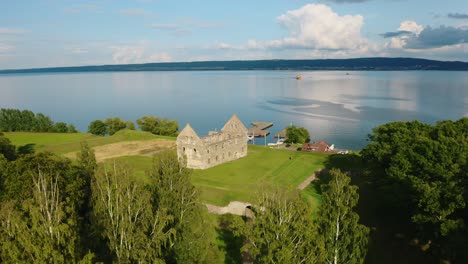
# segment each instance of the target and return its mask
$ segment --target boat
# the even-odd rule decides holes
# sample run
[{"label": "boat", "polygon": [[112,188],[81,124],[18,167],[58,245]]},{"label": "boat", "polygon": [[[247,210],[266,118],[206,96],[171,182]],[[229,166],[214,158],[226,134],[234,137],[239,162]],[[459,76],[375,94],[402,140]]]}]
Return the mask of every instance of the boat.
[{"label": "boat", "polygon": [[300,74],[296,75],[296,80],[301,80],[302,78]]}]

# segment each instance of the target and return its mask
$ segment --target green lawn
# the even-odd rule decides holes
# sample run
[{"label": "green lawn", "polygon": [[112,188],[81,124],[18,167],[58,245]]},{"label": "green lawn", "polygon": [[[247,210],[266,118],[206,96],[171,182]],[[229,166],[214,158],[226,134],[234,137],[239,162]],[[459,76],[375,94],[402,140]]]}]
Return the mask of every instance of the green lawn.
[{"label": "green lawn", "polygon": [[[298,151],[279,150],[250,145],[247,157],[204,170],[194,170],[192,182],[201,188],[202,192],[202,199],[208,202],[219,205],[226,205],[232,200],[246,201],[252,202],[263,186],[274,185],[289,187],[295,187],[316,170],[324,167],[324,162],[327,156],[326,154],[298,152]],[[307,194],[312,194],[312,191],[308,191]]]},{"label": "green lawn", "polygon": [[4,133],[6,137],[10,139],[14,145],[19,147],[24,146],[32,147],[36,151],[50,151],[55,153],[62,154],[79,150],[81,142],[85,141],[91,146],[97,146],[124,141],[147,140],[161,138],[172,140],[176,139],[173,137],[158,136],[147,132],[131,130],[122,130],[111,136],[97,136],[87,133],[44,133],[22,132],[10,132]]},{"label": "green lawn", "polygon": [[[324,163],[328,155],[324,154],[274,149],[258,146],[249,145],[249,151],[247,157],[204,170],[193,170],[192,181],[201,191],[201,199],[206,202],[218,205],[226,205],[232,200],[252,202],[257,194],[265,186],[275,185],[294,188],[317,169],[325,167]],[[86,141],[91,146],[97,146],[124,141],[147,140],[160,138],[176,140],[172,137],[163,137],[140,131],[122,130],[111,136],[104,137],[81,133],[30,133],[24,132],[4,133],[18,147],[25,146],[32,148],[36,151],[49,151],[59,154],[67,153],[80,150],[80,143]],[[152,158],[144,156],[126,156],[115,159],[130,165],[134,170],[135,175],[139,178],[146,180],[146,171],[150,169]],[[315,206],[319,203],[320,197],[313,188],[307,188],[303,193],[307,200]]]},{"label": "green lawn", "polygon": [[[192,176],[192,181],[201,191],[201,199],[206,202],[223,206],[234,200],[252,202],[257,194],[263,186],[276,185],[294,188],[315,171],[324,167],[324,162],[328,155],[324,154],[272,149],[259,146],[254,146],[250,145],[247,157],[220,165],[206,170],[194,170]],[[146,177],[145,172],[151,168],[152,157],[136,156],[126,156],[115,159],[131,165],[137,177]],[[314,207],[319,204],[320,198],[315,189],[311,187],[303,191],[304,196]]]}]

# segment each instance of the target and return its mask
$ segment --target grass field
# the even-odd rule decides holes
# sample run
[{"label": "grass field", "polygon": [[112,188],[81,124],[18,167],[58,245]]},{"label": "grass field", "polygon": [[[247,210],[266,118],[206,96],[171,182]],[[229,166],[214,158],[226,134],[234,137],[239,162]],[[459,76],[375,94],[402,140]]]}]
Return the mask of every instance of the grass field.
[{"label": "grass field", "polygon": [[[202,199],[208,202],[218,205],[226,205],[232,200],[251,202],[255,200],[255,197],[264,186],[275,185],[294,188],[315,171],[320,168],[324,168],[324,161],[328,155],[324,154],[272,149],[261,146],[255,146],[249,145],[249,151],[247,156],[239,160],[230,162],[205,170],[195,170],[192,177],[193,183],[201,188],[202,192]],[[312,195],[312,190],[307,193]]]},{"label": "grass field", "polygon": [[[257,194],[264,187],[274,185],[294,188],[319,168],[325,167],[324,163],[328,155],[317,153],[310,153],[286,150],[272,149],[261,146],[249,145],[249,151],[247,157],[204,170],[194,170],[191,181],[200,188],[202,201],[223,206],[234,200],[239,201],[253,202]],[[161,139],[176,140],[172,137],[163,137],[140,131],[122,130],[111,136],[103,137],[80,133],[67,134],[59,133],[26,133],[22,132],[10,133],[4,133],[16,146],[28,146],[37,151],[49,151],[59,154],[64,154],[79,151],[81,142],[85,141],[92,147],[101,146],[119,142]],[[134,171],[136,177],[146,180],[146,171],[151,169],[152,157],[139,155],[135,156],[123,156],[114,159],[128,164]],[[320,197],[314,188],[308,188],[302,192],[309,202],[315,206],[319,203]]]},{"label": "grass field", "polygon": [[[260,146],[255,146],[249,145],[249,151],[247,157],[220,165],[206,170],[194,170],[192,176],[192,181],[201,191],[201,197],[202,201],[217,205],[223,206],[227,205],[230,201],[238,201],[253,202],[257,194],[264,187],[275,185],[294,188],[315,171],[324,167],[324,162],[328,155],[324,154],[272,149],[267,148]],[[146,178],[146,173],[151,167],[152,158],[143,156],[125,156],[115,159],[128,164],[134,169],[135,176]],[[313,186],[303,190],[304,197],[315,207],[320,203],[320,197]]]},{"label": "grass field", "polygon": [[162,139],[175,140],[174,137],[157,136],[148,132],[129,130],[122,130],[111,136],[97,136],[87,133],[42,133],[22,132],[4,133],[6,137],[10,139],[14,145],[19,147],[24,146],[32,147],[36,151],[50,151],[58,154],[62,154],[79,150],[81,143],[86,141],[91,147],[98,146],[124,141],[148,140],[161,138]]}]

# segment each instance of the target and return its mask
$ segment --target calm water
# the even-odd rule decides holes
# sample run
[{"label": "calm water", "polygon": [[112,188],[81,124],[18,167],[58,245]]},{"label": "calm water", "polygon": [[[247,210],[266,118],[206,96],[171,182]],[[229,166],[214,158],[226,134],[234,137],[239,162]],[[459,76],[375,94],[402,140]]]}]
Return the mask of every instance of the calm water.
[{"label": "calm water", "polygon": [[297,72],[283,71],[206,71],[202,72],[139,72],[0,75],[0,107],[26,109],[47,114],[55,121],[63,121],[75,124],[79,130],[85,131],[92,120],[116,116],[129,120],[134,120],[146,114],[177,119],[182,129],[188,121],[202,136],[210,130],[219,129],[234,112],[246,125],[253,121],[267,121],[275,123],[267,142],[273,141],[272,135],[290,124],[306,127],[310,131],[313,141],[325,140],[341,148],[358,149],[366,144],[366,135],[376,126],[390,121],[417,120],[432,123],[442,119],[457,119],[468,115],[468,72],[350,72],[348,76],[343,72],[324,71],[312,72],[301,72],[302,81],[295,80]]}]

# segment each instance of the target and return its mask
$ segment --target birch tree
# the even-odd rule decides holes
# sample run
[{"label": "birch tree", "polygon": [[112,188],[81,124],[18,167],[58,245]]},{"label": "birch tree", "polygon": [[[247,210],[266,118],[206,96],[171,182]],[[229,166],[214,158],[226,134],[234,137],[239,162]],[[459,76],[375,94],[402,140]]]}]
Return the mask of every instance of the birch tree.
[{"label": "birch tree", "polygon": [[273,190],[265,191],[261,193],[252,208],[254,215],[253,220],[235,227],[235,234],[244,236],[245,244],[242,249],[253,257],[255,263],[323,263],[323,243],[317,235],[317,229],[313,222],[312,213],[309,206],[296,190],[285,191],[275,187]]},{"label": "birch tree", "polygon": [[366,256],[369,231],[367,227],[358,223],[359,217],[357,213],[352,210],[357,205],[358,199],[357,187],[350,184],[350,179],[347,175],[336,169],[330,170],[331,179],[329,183],[322,185],[322,204],[319,210],[319,216],[318,220],[319,228],[319,235],[324,238],[326,255],[326,262],[332,264],[347,263],[345,264],[363,263]]},{"label": "birch tree", "polygon": [[150,192],[146,189],[142,183],[136,181],[128,168],[119,165],[114,162],[111,166],[104,166],[94,177],[92,186],[94,218],[97,225],[103,227],[103,235],[108,241],[108,246],[115,256],[115,260],[119,263],[125,263],[129,262],[136,263],[154,263],[163,262],[161,258],[163,245],[169,241],[173,233],[173,229],[165,229],[171,219],[164,211],[152,207],[151,196]]},{"label": "birch tree", "polygon": [[[0,219],[0,224],[1,228],[0,235],[2,244],[1,253],[1,259],[6,262],[56,263],[76,263],[76,243],[77,235],[76,220],[71,216],[66,214],[67,207],[63,199],[64,195],[59,187],[58,181],[59,175],[53,176],[46,174],[39,170],[32,175],[33,182],[32,197],[21,202],[18,209],[17,203],[13,201],[9,201],[2,204]],[[87,259],[93,259],[86,256]]]},{"label": "birch tree", "polygon": [[169,263],[216,263],[216,249],[211,240],[214,236],[214,228],[208,219],[206,207],[199,202],[197,189],[192,184],[190,178],[191,170],[187,169],[184,164],[179,162],[177,155],[174,151],[165,151],[155,156],[153,162],[153,167],[148,175],[152,182],[153,196],[157,207],[165,209],[173,217],[173,221],[166,228],[172,228],[176,231],[175,240],[165,248],[165,260]]}]

